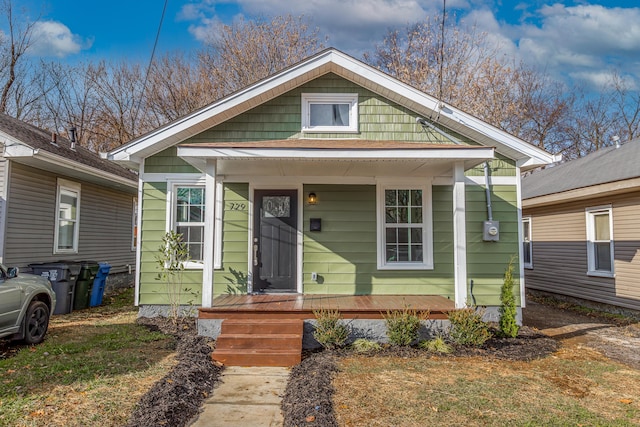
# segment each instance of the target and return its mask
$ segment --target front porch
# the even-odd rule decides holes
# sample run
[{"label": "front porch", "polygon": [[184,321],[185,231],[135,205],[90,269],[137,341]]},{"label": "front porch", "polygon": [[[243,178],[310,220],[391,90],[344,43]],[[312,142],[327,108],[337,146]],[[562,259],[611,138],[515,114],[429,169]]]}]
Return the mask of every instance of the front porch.
[{"label": "front porch", "polygon": [[384,314],[388,311],[399,310],[410,308],[419,311],[429,311],[429,319],[446,319],[448,311],[455,309],[455,302],[442,296],[432,295],[353,295],[321,294],[262,294],[258,295],[224,295],[216,297],[211,308],[200,308],[198,319],[250,319],[257,318],[306,320],[315,318],[314,311],[324,309],[339,310],[344,319],[382,319]]},{"label": "front porch", "polygon": [[435,295],[347,295],[325,294],[260,294],[256,295],[226,295],[215,297],[212,308],[199,308],[198,329],[200,335],[210,336],[216,339],[216,346],[212,358],[227,365],[246,366],[291,366],[301,362],[302,348],[312,348],[320,346],[313,337],[315,310],[338,310],[350,327],[351,339],[364,338],[382,341],[386,340],[386,327],[383,318],[387,312],[407,308],[429,312],[428,319],[438,321],[447,318],[447,312],[455,309],[454,301]]}]

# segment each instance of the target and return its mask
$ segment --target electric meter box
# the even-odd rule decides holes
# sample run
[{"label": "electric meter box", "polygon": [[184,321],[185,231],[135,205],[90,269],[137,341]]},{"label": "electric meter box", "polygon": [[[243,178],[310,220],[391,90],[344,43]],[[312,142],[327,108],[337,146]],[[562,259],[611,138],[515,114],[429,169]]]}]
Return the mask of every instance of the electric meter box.
[{"label": "electric meter box", "polygon": [[499,241],[499,221],[486,220],[483,224],[483,241]]}]

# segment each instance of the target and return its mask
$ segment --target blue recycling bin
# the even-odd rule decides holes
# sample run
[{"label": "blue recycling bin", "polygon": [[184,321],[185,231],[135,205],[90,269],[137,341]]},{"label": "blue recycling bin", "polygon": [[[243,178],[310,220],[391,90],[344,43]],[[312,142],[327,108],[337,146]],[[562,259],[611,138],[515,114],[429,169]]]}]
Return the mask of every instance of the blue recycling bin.
[{"label": "blue recycling bin", "polygon": [[91,291],[90,302],[90,307],[100,306],[102,303],[106,281],[106,279],[110,271],[111,266],[107,263],[101,262],[99,265],[98,271],[95,277]]}]

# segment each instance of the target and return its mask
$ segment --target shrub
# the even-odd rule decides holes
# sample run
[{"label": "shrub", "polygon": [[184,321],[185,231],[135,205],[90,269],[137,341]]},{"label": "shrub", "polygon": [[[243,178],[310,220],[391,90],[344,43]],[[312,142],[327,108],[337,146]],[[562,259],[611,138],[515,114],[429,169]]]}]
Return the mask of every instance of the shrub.
[{"label": "shrub", "polygon": [[380,351],[383,347],[377,342],[361,338],[355,340],[352,344],[352,349],[357,353],[367,353],[371,352]]},{"label": "shrub", "polygon": [[330,310],[322,309],[313,311],[316,318],[316,325],[313,334],[314,338],[325,348],[330,349],[341,347],[344,345],[349,336],[349,330],[347,326],[340,321],[342,317],[339,310]]},{"label": "shrub", "polygon": [[421,321],[428,317],[429,312],[419,312],[416,310],[406,307],[402,310],[398,310],[388,311],[384,317],[387,329],[387,335],[391,344],[399,346],[408,346],[418,338]]},{"label": "shrub", "polygon": [[512,258],[509,263],[505,272],[504,279],[500,294],[501,305],[499,309],[500,316],[499,325],[500,335],[513,338],[517,336],[519,329],[516,319],[516,307],[515,296],[513,290],[514,285],[513,274],[513,263],[514,259]]},{"label": "shrub", "polygon": [[448,354],[453,351],[452,347],[448,344],[442,336],[438,336],[430,340],[421,341],[418,347],[424,349],[432,353]]},{"label": "shrub", "polygon": [[492,336],[487,323],[482,320],[484,310],[477,309],[473,307],[466,307],[466,308],[455,310],[448,313],[448,318],[451,324],[449,333],[452,341],[457,344],[464,345],[480,346],[486,342]]}]

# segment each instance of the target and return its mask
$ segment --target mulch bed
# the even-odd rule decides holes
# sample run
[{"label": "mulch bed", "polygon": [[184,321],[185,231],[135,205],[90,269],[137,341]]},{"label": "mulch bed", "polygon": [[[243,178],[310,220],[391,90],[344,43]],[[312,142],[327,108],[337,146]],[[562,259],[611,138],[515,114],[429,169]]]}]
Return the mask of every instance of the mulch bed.
[{"label": "mulch bed", "polygon": [[[137,323],[175,336],[177,340],[178,365],[166,376],[154,385],[148,393],[142,397],[127,426],[188,426],[199,413],[201,405],[213,390],[223,369],[215,365],[210,358],[213,341],[209,338],[197,336],[193,321],[176,326],[162,318],[140,318]],[[348,348],[339,350],[307,352],[300,364],[292,368],[282,403],[285,427],[302,426],[338,426],[332,403],[334,390],[332,384],[333,374],[338,371],[338,358],[357,354]],[[522,327],[517,338],[492,338],[479,348],[456,346],[451,354],[438,357],[454,357],[477,356],[506,360],[528,361],[545,357],[558,349],[558,342],[528,327]],[[431,357],[430,353],[419,348],[385,346],[381,351],[357,355],[372,357]]]},{"label": "mulch bed", "polygon": [[175,337],[177,343],[176,347],[178,364],[163,378],[159,381],[142,397],[128,422],[127,427],[148,427],[165,426],[178,427],[190,425],[191,421],[200,411],[203,401],[209,396],[219,379],[222,369],[214,364],[211,357],[213,339],[207,337],[197,336],[194,319],[183,319],[177,326],[165,318],[139,318],[137,322],[153,330],[157,330]]}]

